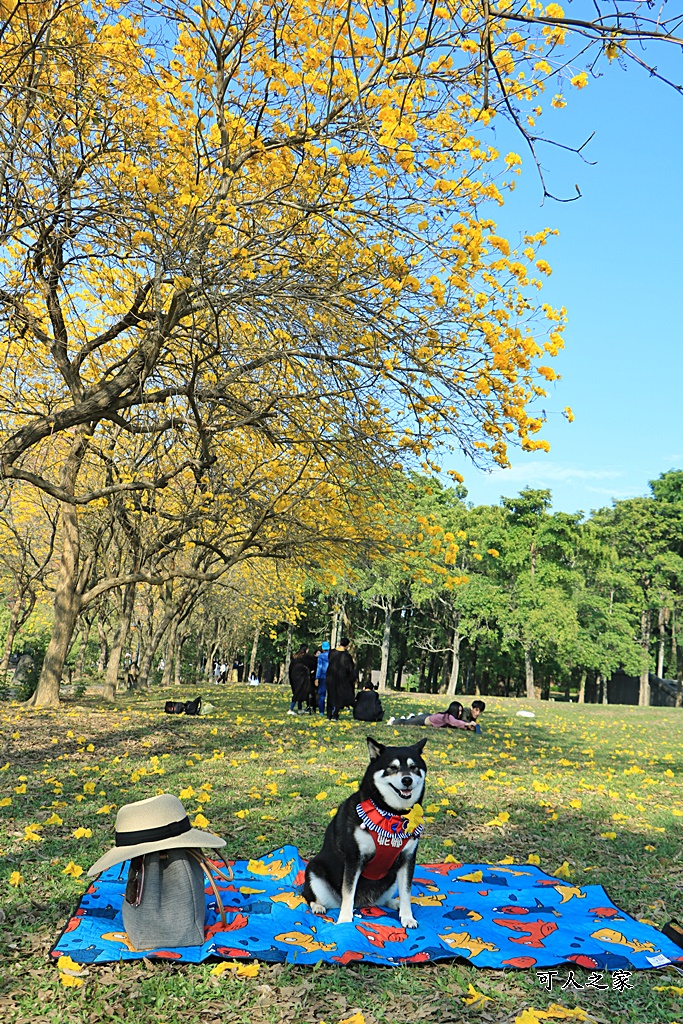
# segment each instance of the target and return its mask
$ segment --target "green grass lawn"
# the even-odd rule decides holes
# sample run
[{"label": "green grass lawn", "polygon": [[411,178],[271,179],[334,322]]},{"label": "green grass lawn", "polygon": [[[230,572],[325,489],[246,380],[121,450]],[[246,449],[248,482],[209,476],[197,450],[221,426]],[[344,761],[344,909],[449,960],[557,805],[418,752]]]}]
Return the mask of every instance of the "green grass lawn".
[{"label": "green grass lawn", "polygon": [[[451,963],[399,968],[262,965],[256,977],[212,976],[212,964],[180,966],[149,962],[89,969],[81,988],[64,988],[46,954],[86,886],[84,870],[113,842],[116,807],[164,791],[180,794],[192,818],[199,811],[226,840],[229,858],[258,857],[284,843],[294,843],[306,857],[318,851],[331,812],[349,793],[366,770],[368,733],[388,744],[428,735],[427,825],[417,860],[497,861],[509,856],[522,863],[532,854],[550,874],[567,861],[570,880],[579,885],[601,884],[624,911],[659,926],[683,914],[683,710],[546,703],[533,704],[534,720],[515,717],[528,702],[488,698],[481,737],[442,730],[400,730],[387,726],[286,715],[289,694],[285,688],[229,686],[205,691],[217,710],[208,718],[171,717],[162,713],[165,698],[196,695],[156,691],[120,699],[115,709],[89,700],[41,713],[3,705],[0,762],[0,898],[5,917],[0,933],[0,1017],[6,1024],[119,1021],[135,1024],[291,1022],[336,1024],[353,1017],[353,1024],[478,1021],[533,1023],[522,1011],[556,1004],[583,1008],[595,1021],[664,1024],[683,1020],[683,979],[668,971],[633,973],[628,991],[545,990],[533,971],[489,971]],[[383,702],[389,714],[433,709],[426,695],[388,695]],[[489,1000],[465,1004],[470,983]],[[505,825],[487,825],[503,810],[510,814]],[[589,975],[577,969],[579,984]]]}]

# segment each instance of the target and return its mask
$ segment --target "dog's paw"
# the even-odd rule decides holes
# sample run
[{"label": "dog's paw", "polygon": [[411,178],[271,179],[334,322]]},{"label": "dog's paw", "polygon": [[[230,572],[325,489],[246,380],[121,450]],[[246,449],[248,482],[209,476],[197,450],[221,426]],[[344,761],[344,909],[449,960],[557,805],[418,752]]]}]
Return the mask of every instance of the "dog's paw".
[{"label": "dog's paw", "polygon": [[388,898],[383,905],[387,908],[391,910],[399,910],[399,898]]},{"label": "dog's paw", "polygon": [[326,907],[322,904],[318,902],[311,902],[309,905],[311,912],[317,915],[322,915],[326,913]]},{"label": "dog's paw", "polygon": [[418,923],[412,914],[409,910],[407,913],[399,913],[401,924],[404,928],[418,928]]},{"label": "dog's paw", "polygon": [[346,913],[340,911],[340,913],[337,920],[337,924],[346,923],[352,923],[353,919],[353,912]]}]

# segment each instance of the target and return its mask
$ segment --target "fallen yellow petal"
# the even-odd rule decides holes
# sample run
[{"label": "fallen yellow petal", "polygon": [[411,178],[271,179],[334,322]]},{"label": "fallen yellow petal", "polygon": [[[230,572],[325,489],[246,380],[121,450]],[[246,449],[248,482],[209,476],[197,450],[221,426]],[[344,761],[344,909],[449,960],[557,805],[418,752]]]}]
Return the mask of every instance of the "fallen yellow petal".
[{"label": "fallen yellow petal", "polygon": [[467,1005],[473,1005],[476,1003],[483,1003],[491,998],[476,990],[470,982],[468,985],[468,994],[462,997],[463,1002]]},{"label": "fallen yellow petal", "polygon": [[80,866],[76,864],[72,861],[70,861],[62,872],[63,874],[68,875],[74,878],[78,878],[82,874],[84,869]]}]

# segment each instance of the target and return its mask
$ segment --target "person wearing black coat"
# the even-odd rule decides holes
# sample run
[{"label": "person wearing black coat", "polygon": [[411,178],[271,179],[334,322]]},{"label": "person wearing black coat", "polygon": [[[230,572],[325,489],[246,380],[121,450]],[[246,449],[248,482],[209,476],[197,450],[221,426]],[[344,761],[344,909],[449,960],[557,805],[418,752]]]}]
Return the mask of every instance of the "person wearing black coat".
[{"label": "person wearing black coat", "polygon": [[358,677],[357,669],[348,650],[350,640],[345,637],[340,640],[338,647],[330,653],[326,679],[327,685],[327,719],[338,719],[340,711],[345,707],[353,707],[355,702],[355,687]]},{"label": "person wearing black coat", "polygon": [[298,707],[298,711],[301,712],[303,703],[306,702],[310,710],[314,686],[313,682],[316,668],[316,658],[308,653],[308,646],[303,644],[291,659],[289,669],[289,680],[292,691],[292,700],[288,714],[296,714],[295,703]]},{"label": "person wearing black coat", "polygon": [[362,690],[358,692],[355,701],[353,715],[354,719],[369,722],[378,722],[383,720],[383,710],[381,702],[371,682],[367,682]]}]

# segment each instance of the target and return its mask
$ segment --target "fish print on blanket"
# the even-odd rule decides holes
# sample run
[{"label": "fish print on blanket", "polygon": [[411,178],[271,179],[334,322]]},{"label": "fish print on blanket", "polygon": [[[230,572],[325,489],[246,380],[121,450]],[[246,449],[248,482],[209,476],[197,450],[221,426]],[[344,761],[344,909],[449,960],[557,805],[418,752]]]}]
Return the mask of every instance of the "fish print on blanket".
[{"label": "fish print on blanket", "polygon": [[90,885],[52,950],[53,957],[68,954],[76,963],[93,964],[148,958],[198,963],[212,957],[309,964],[321,961],[336,964],[360,962],[393,965],[462,958],[476,966],[490,968],[545,968],[569,962],[588,969],[647,969],[675,961],[683,966],[683,951],[654,927],[640,923],[612,904],[601,886],[580,887],[548,875],[533,865],[418,864],[413,885],[414,912],[418,922],[417,929],[402,928],[397,912],[374,907],[355,912],[353,922],[336,926],[337,909],[320,916],[313,915],[301,895],[305,864],[295,847],[285,846],[259,859],[234,862],[231,882],[214,876],[226,913],[226,924],[220,920],[212,887],[206,886],[207,913],[204,942],[202,946],[135,951],[125,932],[121,910],[129,863],[114,866]]}]

